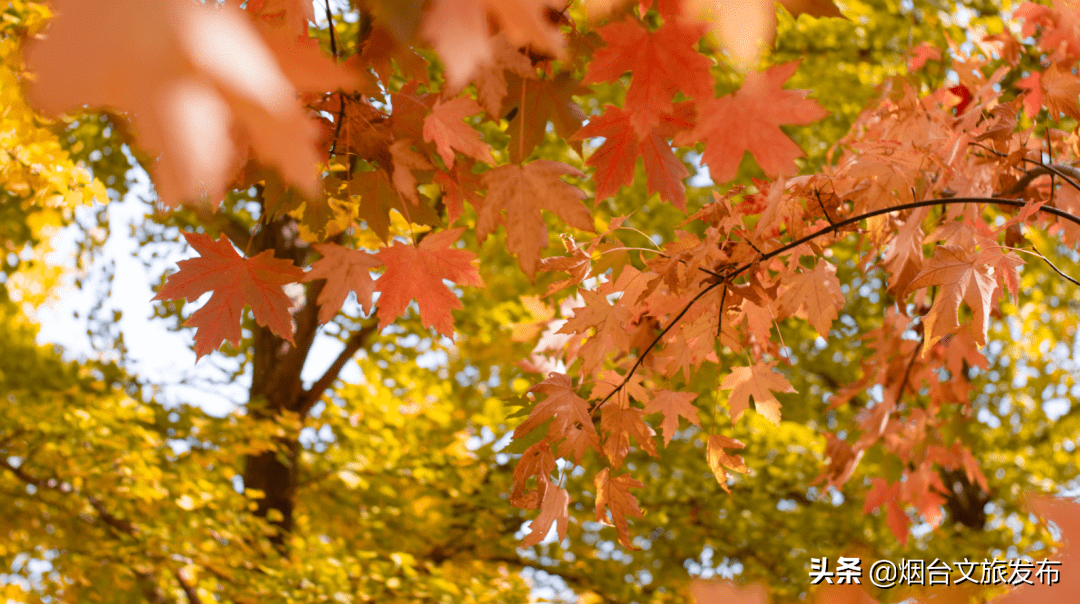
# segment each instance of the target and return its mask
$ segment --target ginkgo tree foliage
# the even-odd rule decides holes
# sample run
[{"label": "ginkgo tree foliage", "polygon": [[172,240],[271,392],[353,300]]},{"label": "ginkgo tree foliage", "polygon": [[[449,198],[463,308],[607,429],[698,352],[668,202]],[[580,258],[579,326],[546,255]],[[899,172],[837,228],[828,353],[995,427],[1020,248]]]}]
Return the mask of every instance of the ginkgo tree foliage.
[{"label": "ginkgo tree foliage", "polygon": [[[304,0],[8,2],[3,28],[5,283],[0,477],[7,510],[0,557],[22,581],[4,586],[8,599],[143,601],[509,601],[535,597],[525,582],[565,588],[585,601],[759,601],[932,598],[1026,602],[1075,594],[1076,504],[1049,495],[1076,483],[1076,251],[1080,226],[1080,172],[1075,167],[1080,51],[1076,6],[984,3],[607,1],[555,4],[543,0],[315,3]],[[223,418],[160,404],[153,386],[102,360],[70,364],[34,344],[28,312],[55,292],[61,269],[48,262],[49,239],[84,203],[123,196],[133,162],[151,173],[155,208],[136,234],[150,251],[163,241],[184,241],[194,252],[162,276],[157,313],[193,337],[195,355],[251,382],[245,408]],[[864,559],[1058,557],[1067,563],[1054,587],[967,586],[950,593],[809,586],[809,557]],[[341,353],[316,380],[300,374],[320,333],[340,339]],[[720,573],[766,587],[689,584]],[[83,248],[99,254],[101,226],[90,227]],[[1057,551],[1040,518],[1061,528]],[[355,363],[363,377],[357,384],[339,379]]]}]

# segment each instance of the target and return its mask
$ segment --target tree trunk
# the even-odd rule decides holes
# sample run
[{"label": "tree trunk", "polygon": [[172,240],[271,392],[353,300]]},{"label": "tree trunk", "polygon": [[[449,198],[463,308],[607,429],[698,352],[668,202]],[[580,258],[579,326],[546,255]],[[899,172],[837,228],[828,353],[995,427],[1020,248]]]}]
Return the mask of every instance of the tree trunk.
[{"label": "tree trunk", "polygon": [[[273,421],[286,412],[299,413],[301,422],[308,410],[305,406],[306,396],[300,374],[318,326],[316,300],[321,284],[308,284],[304,305],[294,315],[296,326],[294,345],[261,326],[254,326],[252,385],[249,394],[248,411],[256,418]],[[299,433],[292,430],[277,441],[277,449],[250,456],[246,459],[243,477],[244,487],[262,491],[265,497],[259,500],[256,515],[265,517],[274,509],[277,513],[270,518],[279,530],[271,541],[281,549],[293,525],[299,445]],[[274,251],[274,257],[288,259],[302,267],[309,248],[295,237],[295,223],[290,219],[279,219],[263,227],[254,237],[248,253],[249,257],[268,249]]]}]

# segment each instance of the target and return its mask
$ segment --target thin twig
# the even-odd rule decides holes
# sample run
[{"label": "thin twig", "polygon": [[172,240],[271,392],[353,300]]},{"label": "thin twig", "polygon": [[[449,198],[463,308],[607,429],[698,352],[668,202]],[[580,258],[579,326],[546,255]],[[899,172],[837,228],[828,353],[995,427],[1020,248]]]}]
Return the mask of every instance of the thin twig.
[{"label": "thin twig", "polygon": [[329,26],[329,39],[332,55],[336,63],[338,57],[334,22],[332,14],[329,0],[325,0],[325,8]]},{"label": "thin twig", "polygon": [[815,197],[818,202],[819,206],[822,210],[825,217],[827,221],[830,225],[834,225],[834,222],[832,218],[822,202],[819,190],[815,188],[814,193]]},{"label": "thin twig", "polygon": [[[1071,171],[1076,170],[1073,166],[1069,166],[1064,164],[1047,164],[1041,161],[1027,158],[1021,158],[1020,161],[1038,166],[1036,169],[1025,171],[1025,175],[1005,194],[1014,194],[1025,188],[1033,179],[1046,174],[1053,174],[1060,177],[1076,190],[1080,191],[1080,183],[1062,169],[1067,167]],[[1007,154],[1002,153],[975,141],[972,145],[977,146],[999,157],[1007,157]],[[1073,175],[1080,179],[1080,171]]]},{"label": "thin twig", "polygon": [[[725,284],[721,298],[719,310],[716,340],[716,351],[718,363],[721,357],[722,347],[721,339],[724,308],[728,288]],[[721,389],[719,387],[719,372],[717,378],[718,385],[714,392],[716,393],[711,426],[710,425],[711,434],[715,434],[716,425],[716,421],[719,405],[719,393]]]},{"label": "thin twig", "polygon": [[[896,403],[898,404],[902,396],[904,390],[908,383],[914,363],[919,354],[925,340],[925,329],[923,329],[913,353],[907,364],[896,398]],[[912,388],[913,392],[916,389]]]},{"label": "thin twig", "polygon": [[[937,205],[944,205],[979,203],[994,203],[1022,208],[1028,203],[1021,200],[975,197],[951,197],[918,201],[875,210],[851,217],[830,225],[767,253],[759,253],[761,257],[725,273],[723,279],[709,285],[688,302],[675,318],[670,321],[653,340],[637,359],[620,384],[594,408],[598,408],[626,385],[647,356],[659,342],[690,309],[698,300],[717,287],[725,285],[757,263],[766,261],[809,242],[823,235],[835,232],[866,219],[899,211]],[[1056,208],[1048,207],[1044,205],[1036,210],[1059,216],[1080,226],[1080,217]]]},{"label": "thin twig", "polygon": [[1018,251],[1030,253],[1039,257],[1053,270],[1062,277],[1076,285],[1080,286],[1080,281],[1072,277],[1065,273],[1060,269],[1040,251],[1032,243],[1032,250],[1027,250],[1020,248],[1014,248]]}]

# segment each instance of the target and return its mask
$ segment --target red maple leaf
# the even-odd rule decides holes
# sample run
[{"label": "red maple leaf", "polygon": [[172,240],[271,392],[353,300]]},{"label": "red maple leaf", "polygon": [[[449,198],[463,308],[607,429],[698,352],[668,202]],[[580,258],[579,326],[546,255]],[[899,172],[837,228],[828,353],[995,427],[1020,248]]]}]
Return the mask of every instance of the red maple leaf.
[{"label": "red maple leaf", "polygon": [[659,30],[651,33],[635,20],[614,22],[598,31],[608,46],[596,51],[584,79],[585,83],[614,81],[630,70],[633,76],[624,106],[630,114],[630,122],[638,133],[649,133],[660,121],[662,115],[671,113],[673,108],[672,97],[679,90],[699,100],[713,96],[713,78],[709,72],[712,62],[696,50],[695,45],[708,27],[703,22],[673,18],[667,20]]},{"label": "red maple leaf", "polygon": [[[620,543],[625,547],[636,550],[630,542],[627,516],[642,517],[642,512],[638,506],[636,498],[630,494],[630,488],[643,488],[644,484],[634,479],[628,474],[623,474],[615,478],[610,478],[610,468],[605,468],[594,478],[594,484],[597,491],[595,509],[597,521],[610,526],[614,525],[617,530]],[[612,520],[608,521],[608,515],[605,511],[605,507],[610,508]]]},{"label": "red maple leaf", "polygon": [[[567,140],[580,128],[586,117],[582,108],[573,98],[574,94],[588,94],[589,90],[567,74],[559,74],[555,77],[541,80],[512,76],[508,82],[506,112],[514,112],[508,123],[507,134],[511,137],[508,146],[511,163],[522,163],[545,138],[549,120],[557,136]],[[581,143],[570,143],[580,154]]]},{"label": "red maple leaf", "polygon": [[[621,187],[632,183],[637,157],[642,158],[646,172],[648,192],[656,193],[680,209],[685,210],[685,187],[681,181],[690,174],[685,166],[674,153],[665,136],[673,134],[675,129],[661,122],[642,137],[631,125],[632,113],[609,104],[602,114],[591,118],[587,124],[573,136],[575,140],[597,137],[604,137],[604,143],[592,153],[586,163],[595,167],[596,199],[605,199],[614,195]],[[678,121],[670,116],[663,116],[665,122]],[[688,119],[683,125],[689,127]]]},{"label": "red maple leaf", "polygon": [[464,229],[458,228],[430,234],[416,246],[396,241],[392,246],[379,250],[377,255],[388,270],[376,281],[376,291],[381,292],[377,311],[380,329],[385,327],[402,315],[411,300],[416,299],[423,327],[434,326],[437,332],[449,337],[453,335],[453,319],[450,310],[462,308],[462,302],[442,283],[444,279],[460,284],[485,287],[476,267],[472,264],[475,254],[450,247],[460,236]]},{"label": "red maple leaf", "polygon": [[906,545],[911,521],[900,506],[900,483],[894,483],[890,485],[884,478],[873,478],[871,490],[865,496],[863,515],[867,514],[883,505],[886,505],[887,517],[887,523],[894,535],[902,544]]},{"label": "red maple leaf", "polygon": [[270,328],[273,333],[292,342],[293,328],[289,311],[290,301],[281,286],[302,280],[304,272],[289,260],[274,258],[272,250],[265,250],[251,258],[240,257],[224,234],[215,242],[208,234],[184,233],[186,241],[199,252],[200,257],[182,260],[178,263],[179,271],[171,275],[154,300],[185,298],[191,302],[208,291],[214,291],[209,300],[186,321],[185,326],[196,326],[195,349],[198,359],[216,349],[225,339],[237,347],[241,338],[241,317],[244,305],[251,306],[256,323]]},{"label": "red maple leaf", "polygon": [[795,61],[772,67],[763,72],[749,74],[738,91],[723,97],[706,101],[699,105],[699,122],[694,129],[676,136],[675,143],[679,145],[689,145],[702,140],[707,144],[702,159],[709,167],[713,180],[719,183],[731,181],[736,175],[744,152],[749,151],[767,176],[776,177],[782,174],[793,175],[796,171],[795,159],[804,155],[799,146],[779,129],[782,124],[808,124],[824,117],[828,114],[816,101],[806,98],[807,90],[785,90],[780,87],[794,74],[799,62]]},{"label": "red maple leaf", "polygon": [[[541,505],[541,497],[551,486],[550,474],[556,467],[556,461],[551,452],[551,440],[544,439],[525,450],[514,469],[513,475],[514,481],[510,499],[513,505],[527,509],[535,509]],[[537,480],[537,490],[526,491],[527,481],[534,476]]]},{"label": "red maple leaf", "polygon": [[755,410],[775,424],[779,423],[780,417],[779,404],[772,391],[789,393],[796,392],[783,375],[772,370],[775,362],[769,363],[760,362],[750,367],[734,367],[721,383],[721,389],[733,391],[728,399],[733,424],[749,406],[750,395],[754,397]]},{"label": "red maple leaf", "polygon": [[956,115],[960,115],[972,101],[973,97],[971,92],[967,87],[962,84],[948,88],[948,91],[958,98],[954,107]]},{"label": "red maple leaf", "polygon": [[324,279],[326,282],[317,299],[319,307],[319,323],[329,322],[341,308],[349,292],[354,292],[365,313],[370,311],[372,304],[372,296],[375,290],[375,283],[370,274],[370,270],[383,265],[376,256],[363,250],[355,250],[331,243],[314,245],[323,257],[313,263],[310,270],[302,277],[304,282]]},{"label": "red maple leaf", "polygon": [[550,160],[536,160],[524,166],[510,165],[501,166],[484,173],[481,183],[489,190],[486,199],[478,213],[477,236],[482,241],[505,221],[508,249],[517,256],[522,270],[532,279],[540,263],[540,251],[548,246],[548,232],[540,210],[545,209],[554,212],[575,228],[593,232],[592,215],[582,201],[587,196],[580,189],[561,180],[562,175],[584,176],[581,172],[563,163]]}]

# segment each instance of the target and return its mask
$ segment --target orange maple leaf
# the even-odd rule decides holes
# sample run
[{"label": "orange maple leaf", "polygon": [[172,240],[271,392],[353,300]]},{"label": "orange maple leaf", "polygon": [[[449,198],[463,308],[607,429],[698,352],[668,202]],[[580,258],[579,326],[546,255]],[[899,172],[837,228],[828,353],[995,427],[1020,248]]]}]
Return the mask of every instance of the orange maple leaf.
[{"label": "orange maple leaf", "polygon": [[542,498],[540,515],[530,524],[530,533],[524,537],[521,543],[521,547],[530,547],[538,544],[547,536],[553,524],[557,526],[557,533],[559,542],[565,538],[568,525],[568,505],[570,500],[568,492],[561,488],[547,487]]},{"label": "orange maple leaf", "polygon": [[646,415],[663,412],[663,420],[660,427],[663,433],[665,446],[669,444],[674,434],[678,429],[680,416],[685,418],[692,424],[700,426],[697,409],[691,402],[697,397],[696,393],[659,390],[642,412]]},{"label": "orange maple leaf", "polygon": [[580,465],[582,459],[587,451],[591,450],[600,452],[599,437],[595,432],[595,428],[586,429],[586,428],[574,426],[567,431],[565,438],[558,443],[556,452],[559,457],[566,458],[573,458],[575,464]]},{"label": "orange maple leaf", "polygon": [[537,160],[523,166],[511,165],[500,166],[485,173],[481,182],[489,190],[486,199],[478,213],[477,236],[482,241],[505,221],[508,249],[517,256],[522,270],[532,279],[540,263],[540,251],[548,246],[548,232],[540,210],[545,209],[554,212],[575,228],[593,232],[592,215],[582,201],[587,196],[580,189],[559,179],[563,174],[581,178],[585,175],[568,165],[553,160]]},{"label": "orange maple leaf", "polygon": [[[638,505],[636,498],[630,494],[630,488],[643,488],[644,484],[634,479],[627,473],[614,478],[610,478],[610,468],[605,468],[594,478],[594,484],[597,492],[595,506],[596,518],[598,522],[616,527],[620,542],[623,546],[633,550],[639,549],[632,545],[629,538],[629,531],[627,516],[641,518],[643,514]],[[611,519],[610,521],[604,507],[610,508]]]},{"label": "orange maple leaf", "polygon": [[1059,65],[1053,65],[1042,72],[1042,76],[1039,81],[1043,94],[1041,100],[1050,112],[1050,118],[1058,122],[1058,115],[1063,114],[1080,121],[1080,107],[1075,100],[1080,94],[1080,83],[1072,73],[1070,69],[1063,68]]},{"label": "orange maple leaf", "polygon": [[435,0],[425,16],[421,31],[438,53],[445,66],[448,88],[458,90],[466,84],[477,70],[492,60],[494,39],[489,32],[489,15],[502,29],[501,33],[513,48],[529,46],[539,52],[548,52],[554,55],[561,54],[563,39],[556,25],[547,19],[546,14],[549,4],[547,0]]},{"label": "orange maple leaf", "polygon": [[972,335],[979,346],[985,345],[985,337],[989,324],[989,309],[997,281],[987,268],[992,249],[981,253],[952,244],[946,244],[936,248],[934,255],[910,284],[909,289],[913,290],[936,285],[941,287],[930,310],[924,317],[926,324],[926,343],[923,349],[923,355],[945,336],[954,333],[959,329],[958,312],[961,301],[965,301],[974,313]]},{"label": "orange maple leaf", "polygon": [[[417,179],[411,170],[431,170],[433,167],[426,156],[412,149],[412,140],[402,139],[394,142],[389,149],[392,160],[392,166],[391,181],[401,197],[410,201],[415,206],[422,206],[421,202],[417,192]],[[404,215],[409,216],[407,209]]]},{"label": "orange maple leaf", "polygon": [[874,478],[870,489],[865,496],[863,514],[867,514],[883,505],[886,505],[887,523],[894,536],[905,546],[909,537],[910,520],[900,505],[901,498],[900,493],[901,483],[897,482],[890,485],[884,478]]},{"label": "orange maple leaf", "polygon": [[919,208],[910,214],[907,219],[897,231],[884,255],[883,260],[890,273],[888,290],[898,299],[904,298],[906,293],[909,289],[910,280],[920,271],[923,261],[922,247],[924,236],[921,226],[922,221],[928,213],[927,208]]},{"label": "orange maple leaf", "polygon": [[420,215],[431,206],[427,204],[412,205],[404,200],[398,190],[391,182],[386,172],[381,169],[371,171],[358,171],[352,175],[348,182],[348,193],[360,198],[359,216],[371,231],[384,241],[388,241],[390,234],[390,210],[396,210],[406,217],[411,223],[422,223],[427,221]]},{"label": "orange maple leaf", "polygon": [[1019,89],[1027,91],[1023,98],[1023,105],[1029,118],[1035,119],[1044,102],[1044,97],[1041,85],[1041,72],[1036,71],[1021,79],[1014,84]]},{"label": "orange maple leaf", "polygon": [[641,409],[623,406],[613,399],[601,406],[601,431],[606,434],[603,444],[603,450],[614,468],[618,468],[622,463],[630,449],[630,437],[633,436],[639,447],[646,452],[654,457],[658,454],[653,436],[656,434],[643,418],[643,413]]},{"label": "orange maple leaf", "polygon": [[630,311],[617,302],[613,305],[608,302],[606,296],[595,290],[578,290],[586,305],[574,309],[574,313],[556,333],[575,334],[585,334],[591,329],[595,329],[596,333],[588,339],[581,349],[580,356],[584,362],[583,370],[588,374],[598,367],[607,353],[625,349],[629,344],[629,335],[626,326],[631,317]]},{"label": "orange maple leaf", "polygon": [[355,250],[331,243],[314,245],[314,247],[323,257],[313,263],[310,270],[304,276],[302,281],[307,282],[323,279],[327,280],[316,301],[319,307],[319,323],[329,322],[341,308],[349,292],[354,292],[365,314],[370,312],[375,283],[370,274],[370,270],[382,266],[377,256],[362,250]]},{"label": "orange maple leaf", "polygon": [[745,474],[749,471],[743,459],[738,455],[729,454],[725,449],[742,449],[745,445],[737,440],[726,436],[713,434],[709,436],[707,447],[707,462],[718,482],[723,489],[730,494],[730,490],[727,484],[728,475],[726,469]]},{"label": "orange maple leaf", "polygon": [[256,322],[269,328],[276,335],[292,342],[293,328],[289,311],[290,301],[281,286],[302,280],[304,272],[288,260],[275,258],[272,250],[266,250],[250,258],[241,257],[223,234],[215,242],[208,234],[184,233],[186,241],[199,252],[200,257],[182,260],[178,263],[179,271],[169,276],[164,286],[153,299],[158,300],[185,298],[191,302],[208,291],[214,291],[210,299],[185,322],[185,326],[196,327],[195,350],[198,359],[213,351],[225,340],[237,347],[241,338],[241,315],[245,304],[251,307]]},{"label": "orange maple leaf", "polygon": [[445,103],[438,101],[424,122],[423,135],[425,140],[435,143],[439,153],[447,167],[454,167],[454,149],[479,161],[494,164],[490,146],[480,138],[480,133],[462,120],[466,117],[483,111],[475,100],[465,97],[459,97]]},{"label": "orange maple leaf", "polygon": [[662,115],[671,113],[673,109],[672,97],[679,90],[696,99],[712,98],[713,92],[713,78],[709,72],[712,62],[694,48],[706,29],[706,24],[697,21],[676,19],[668,19],[659,30],[649,33],[638,21],[628,20],[609,24],[598,31],[608,46],[596,51],[584,79],[585,84],[618,80],[626,71],[632,71],[633,76],[624,106],[630,114],[630,122],[639,134],[648,134],[659,124]]},{"label": "orange maple leaf", "polygon": [[1035,570],[1059,571],[1056,577],[1061,581],[1053,584],[1041,574],[1032,573],[1032,585],[1023,585],[999,598],[992,600],[990,604],[1072,604],[1080,592],[1080,574],[1074,572],[1080,559],[1080,506],[1077,502],[1062,498],[1041,495],[1027,497],[1027,507],[1044,520],[1054,522],[1059,528],[1063,545],[1059,550],[1055,561],[1048,561],[1044,556],[1043,561],[1035,560]]},{"label": "orange maple leaf", "polygon": [[[540,506],[542,494],[551,488],[550,474],[556,467],[556,461],[551,452],[551,441],[545,438],[525,450],[514,469],[513,475],[514,481],[510,499],[513,505],[527,509],[534,509]],[[537,490],[526,491],[527,481],[534,476],[537,480]]]},{"label": "orange maple leaf", "polygon": [[706,144],[703,160],[709,167],[712,178],[716,183],[728,182],[736,176],[743,154],[749,150],[767,176],[792,175],[796,172],[795,159],[804,155],[801,148],[778,128],[784,124],[808,124],[823,118],[828,114],[816,101],[806,98],[808,90],[785,90],[780,87],[794,74],[799,62],[796,61],[772,67],[763,72],[749,74],[736,92],[717,99],[711,99],[699,105],[699,122],[694,129],[676,136],[675,143],[679,145],[690,145],[703,140]]},{"label": "orange maple leaf", "polygon": [[587,402],[575,393],[570,378],[563,373],[552,373],[542,382],[532,387],[528,392],[547,394],[546,398],[536,404],[528,418],[515,429],[513,438],[521,438],[553,416],[555,419],[548,431],[548,438],[552,440],[564,437],[575,424],[579,424],[595,437],[596,433]]},{"label": "orange maple leaf", "polygon": [[376,281],[376,291],[380,292],[377,311],[380,329],[385,327],[402,315],[411,300],[415,299],[419,308],[421,320],[425,328],[432,326],[441,334],[449,337],[453,335],[453,319],[450,310],[463,308],[461,301],[442,283],[444,279],[460,284],[485,287],[476,267],[472,264],[475,254],[450,247],[460,236],[464,229],[456,228],[427,235],[417,246],[396,241],[392,246],[379,250],[378,257],[386,267],[386,272]]},{"label": "orange maple leaf", "polygon": [[774,392],[792,393],[796,392],[784,376],[772,370],[776,362],[769,363],[760,362],[750,367],[735,367],[723,380],[720,387],[724,390],[732,390],[729,399],[729,405],[733,424],[749,406],[749,398],[753,395],[756,411],[777,425],[780,419],[780,404],[773,394]]},{"label": "orange maple leaf", "polygon": [[[100,2],[66,0],[55,3],[58,16],[51,24],[48,36],[30,41],[26,51],[27,67],[37,75],[29,89],[29,97],[40,110],[53,114],[89,107],[108,107],[131,115],[139,145],[159,158],[151,170],[160,200],[168,207],[208,194],[212,203],[222,199],[232,176],[246,158],[239,151],[233,132],[244,135],[262,159],[274,165],[312,199],[319,195],[316,141],[319,132],[302,108],[285,64],[295,53],[279,58],[246,15],[233,6],[208,7],[197,3],[168,0],[119,0]],[[315,57],[324,82],[349,87],[356,80],[324,57]],[[312,56],[299,52],[307,63]]]},{"label": "orange maple leaf", "polygon": [[907,67],[908,73],[913,72],[922,68],[928,60],[941,61],[941,55],[940,50],[925,40],[909,51],[911,55],[908,60]]},{"label": "orange maple leaf", "polygon": [[804,271],[789,279],[788,286],[781,295],[779,301],[780,305],[792,312],[796,316],[807,319],[822,338],[828,339],[830,329],[845,301],[839,280],[836,275],[836,266],[822,259],[818,261],[812,271]]},{"label": "orange maple leaf", "polygon": [[690,592],[695,604],[768,604],[768,590],[763,583],[754,583],[746,585],[740,585],[727,581],[710,581],[695,579],[690,582]]},{"label": "orange maple leaf", "polygon": [[483,197],[480,192],[481,187],[480,176],[472,172],[473,160],[468,160],[457,163],[451,172],[437,171],[434,176],[434,183],[439,185],[443,191],[448,217],[448,221],[451,225],[460,217],[464,210],[464,201],[469,201],[471,205],[478,208],[482,205]]}]

